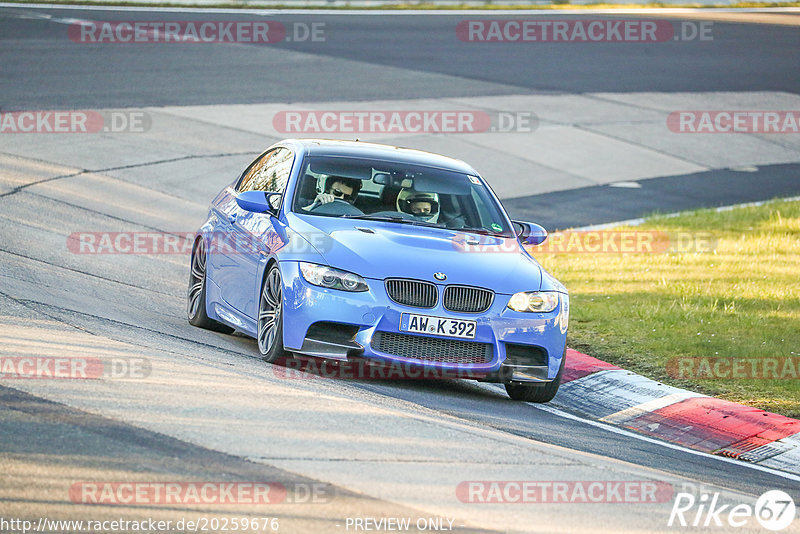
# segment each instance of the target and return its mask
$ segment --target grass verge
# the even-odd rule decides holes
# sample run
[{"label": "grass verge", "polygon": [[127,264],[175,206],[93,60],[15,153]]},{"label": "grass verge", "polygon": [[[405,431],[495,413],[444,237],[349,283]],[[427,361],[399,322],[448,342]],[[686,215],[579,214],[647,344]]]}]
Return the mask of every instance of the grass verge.
[{"label": "grass verge", "polygon": [[[653,216],[641,226],[614,229],[663,232],[670,236],[713,236],[708,252],[614,253],[534,253],[543,266],[567,286],[571,294],[569,346],[662,382],[800,419],[800,369],[789,364],[800,362],[800,201],[775,201],[758,207],[741,207],[728,211],[700,210],[673,217]],[[745,378],[755,369],[766,378]],[[779,359],[775,373],[769,360]],[[730,367],[718,358],[729,358]],[[732,367],[736,361],[745,367]],[[683,368],[669,367],[685,363]]]}]

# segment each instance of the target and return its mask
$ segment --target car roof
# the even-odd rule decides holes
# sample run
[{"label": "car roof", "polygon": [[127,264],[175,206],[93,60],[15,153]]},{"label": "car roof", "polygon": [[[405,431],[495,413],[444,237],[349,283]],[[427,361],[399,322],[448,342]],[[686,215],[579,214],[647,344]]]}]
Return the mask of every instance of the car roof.
[{"label": "car roof", "polygon": [[277,144],[292,145],[302,149],[305,153],[312,156],[327,156],[354,157],[393,161],[451,170],[468,174],[478,174],[471,166],[460,160],[425,151],[380,144],[357,141],[350,141],[323,139],[287,139]]}]

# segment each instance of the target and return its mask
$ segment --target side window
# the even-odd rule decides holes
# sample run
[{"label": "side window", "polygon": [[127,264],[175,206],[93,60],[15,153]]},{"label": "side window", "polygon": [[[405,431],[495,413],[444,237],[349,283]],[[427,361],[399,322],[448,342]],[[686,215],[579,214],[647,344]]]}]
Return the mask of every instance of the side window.
[{"label": "side window", "polygon": [[253,191],[278,192],[282,194],[285,190],[294,159],[292,151],[284,148],[278,148],[265,154],[250,167],[242,179],[238,188],[238,192]]}]

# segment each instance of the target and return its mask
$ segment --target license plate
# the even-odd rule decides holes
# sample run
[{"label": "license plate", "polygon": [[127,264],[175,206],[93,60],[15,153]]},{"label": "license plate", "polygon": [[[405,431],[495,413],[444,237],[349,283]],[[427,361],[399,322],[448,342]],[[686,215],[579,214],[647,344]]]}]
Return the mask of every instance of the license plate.
[{"label": "license plate", "polygon": [[401,316],[400,331],[431,334],[442,336],[470,339],[474,339],[476,328],[476,321],[451,319],[447,318],[415,314],[403,313]]}]

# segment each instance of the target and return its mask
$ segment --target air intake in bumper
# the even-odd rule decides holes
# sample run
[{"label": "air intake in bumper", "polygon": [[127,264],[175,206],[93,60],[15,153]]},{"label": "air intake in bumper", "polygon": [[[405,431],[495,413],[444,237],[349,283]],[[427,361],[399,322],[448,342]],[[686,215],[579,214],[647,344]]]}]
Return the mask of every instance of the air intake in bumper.
[{"label": "air intake in bumper", "polygon": [[457,364],[478,364],[491,363],[493,356],[492,345],[483,343],[465,341],[453,339],[446,339],[387,332],[376,332],[373,337],[371,345],[373,349],[379,352],[401,357],[431,362]]}]

